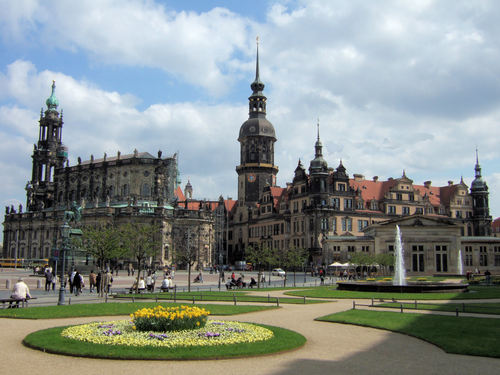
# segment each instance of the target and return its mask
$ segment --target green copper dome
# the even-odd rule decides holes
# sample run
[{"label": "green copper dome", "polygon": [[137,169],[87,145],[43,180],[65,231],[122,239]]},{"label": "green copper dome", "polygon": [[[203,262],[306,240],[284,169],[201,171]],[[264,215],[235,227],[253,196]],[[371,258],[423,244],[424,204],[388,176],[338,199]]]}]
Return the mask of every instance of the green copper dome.
[{"label": "green copper dome", "polygon": [[53,81],[52,87],[52,91],[50,97],[46,100],[46,104],[49,111],[56,111],[59,104],[59,102],[55,95],[55,81]]}]

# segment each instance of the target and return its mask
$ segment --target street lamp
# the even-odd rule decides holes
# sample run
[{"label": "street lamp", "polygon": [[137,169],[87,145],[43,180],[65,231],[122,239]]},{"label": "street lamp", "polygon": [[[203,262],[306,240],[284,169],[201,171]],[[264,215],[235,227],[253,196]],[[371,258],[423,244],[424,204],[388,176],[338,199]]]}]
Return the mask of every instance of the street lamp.
[{"label": "street lamp", "polygon": [[62,246],[60,253],[60,258],[62,259],[61,263],[60,276],[60,285],[58,305],[65,305],[65,286],[66,288],[65,281],[65,264],[66,252],[69,248],[69,241],[71,228],[66,220],[62,226],[61,225]]}]

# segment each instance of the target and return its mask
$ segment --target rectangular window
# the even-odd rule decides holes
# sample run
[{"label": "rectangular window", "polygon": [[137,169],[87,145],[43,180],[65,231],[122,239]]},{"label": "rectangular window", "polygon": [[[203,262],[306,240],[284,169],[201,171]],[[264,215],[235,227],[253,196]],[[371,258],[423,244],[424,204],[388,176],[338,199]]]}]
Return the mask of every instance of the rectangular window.
[{"label": "rectangular window", "polygon": [[412,245],[412,271],[417,272],[424,272],[425,268],[424,263],[424,246],[422,245]]},{"label": "rectangular window", "polygon": [[423,208],[419,207],[418,206],[415,210],[415,214],[423,214]]},{"label": "rectangular window", "polygon": [[352,199],[344,199],[344,208],[347,209],[352,209],[353,205],[353,203]]},{"label": "rectangular window", "polygon": [[339,209],[340,207],[340,199],[338,198],[332,198],[331,200],[331,204],[334,209]]},{"label": "rectangular window", "polygon": [[394,206],[388,206],[388,214],[396,214],[396,207]]},{"label": "rectangular window", "polygon": [[394,245],[388,245],[388,252],[394,252]]},{"label": "rectangular window", "polygon": [[339,183],[338,186],[338,190],[341,191],[346,191],[346,185],[342,183]]},{"label": "rectangular window", "polygon": [[447,246],[445,245],[435,245],[436,270],[438,272],[447,272],[448,270],[448,263]]},{"label": "rectangular window", "polygon": [[410,207],[403,207],[402,210],[403,215],[410,215]]},{"label": "rectangular window", "polygon": [[487,251],[487,247],[485,246],[480,246],[479,248],[480,256],[479,260],[480,266],[488,266],[488,260]]},{"label": "rectangular window", "polygon": [[362,246],[362,252],[369,252],[370,250],[370,246]]}]

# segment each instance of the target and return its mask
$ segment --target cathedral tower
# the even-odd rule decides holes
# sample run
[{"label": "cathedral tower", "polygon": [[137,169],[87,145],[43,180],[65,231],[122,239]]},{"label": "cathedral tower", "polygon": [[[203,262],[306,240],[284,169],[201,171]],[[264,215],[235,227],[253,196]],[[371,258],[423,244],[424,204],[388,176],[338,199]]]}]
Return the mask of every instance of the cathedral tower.
[{"label": "cathedral tower", "polygon": [[260,81],[259,68],[259,62],[258,39],[257,41],[256,76],[251,85],[252,94],[249,98],[249,119],[241,125],[238,141],[240,142],[240,165],[235,168],[238,174],[238,200],[240,205],[257,203],[263,191],[266,186],[274,186],[276,183],[276,175],[278,171],[278,167],[274,165],[274,144],[276,141],[275,131],[273,126],[266,118],[266,103],[267,99],[262,92],[265,85]]},{"label": "cathedral tower", "polygon": [[67,149],[62,142],[62,136],[63,116],[57,110],[59,102],[55,95],[55,81],[53,81],[51,96],[46,100],[47,110],[43,114],[43,108],[40,114],[39,127],[39,138],[38,143],[34,145],[32,175],[31,181],[26,185],[27,197],[27,209],[30,211],[39,210],[52,207],[55,201],[55,189],[54,174],[56,169],[63,167],[68,155]]}]

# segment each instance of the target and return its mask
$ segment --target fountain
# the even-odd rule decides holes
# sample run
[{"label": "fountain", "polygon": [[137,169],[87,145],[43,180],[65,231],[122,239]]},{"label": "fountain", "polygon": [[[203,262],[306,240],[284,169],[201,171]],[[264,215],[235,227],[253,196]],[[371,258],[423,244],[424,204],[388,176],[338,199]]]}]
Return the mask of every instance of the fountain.
[{"label": "fountain", "polygon": [[459,249],[458,258],[458,271],[459,275],[463,275],[463,266],[462,253],[461,249]]},{"label": "fountain", "polygon": [[393,285],[402,286],[407,285],[406,280],[406,271],[404,261],[404,251],[402,243],[400,227],[396,225],[395,249],[395,272],[393,280]]},{"label": "fountain", "polygon": [[[355,281],[341,281],[337,282],[337,290],[344,290],[375,292],[410,293],[437,292],[466,292],[469,284],[420,281],[415,281],[407,282],[406,277],[406,271],[404,261],[404,251],[400,227],[396,224],[395,251],[395,271],[393,281],[380,280],[376,281],[367,281],[363,280]],[[459,271],[462,275],[462,256],[460,250],[459,255]]]}]

